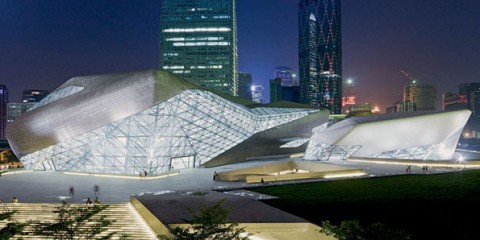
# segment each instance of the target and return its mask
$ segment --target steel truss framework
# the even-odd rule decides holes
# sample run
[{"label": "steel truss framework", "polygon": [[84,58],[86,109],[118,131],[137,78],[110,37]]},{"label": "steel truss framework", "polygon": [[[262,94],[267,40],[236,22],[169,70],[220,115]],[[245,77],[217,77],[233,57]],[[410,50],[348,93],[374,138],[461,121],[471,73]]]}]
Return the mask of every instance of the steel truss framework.
[{"label": "steel truss framework", "polygon": [[[320,144],[316,146],[310,146],[308,147],[304,158],[308,160],[344,160],[348,158],[358,150],[362,147],[360,145],[344,146],[339,145],[335,146],[324,144]],[[420,160],[424,160],[428,158],[428,156],[438,148],[439,144],[432,144],[434,145],[421,146],[403,149],[394,150],[380,153],[369,156],[369,158],[390,159],[403,159]]]},{"label": "steel truss framework", "polygon": [[259,108],[251,110],[227,100],[207,91],[197,90],[186,90],[170,99],[144,111],[94,130],[75,137],[22,157],[22,161],[27,168],[38,170],[49,168],[62,171],[70,171],[133,175],[146,171],[151,175],[157,175],[181,168],[197,167],[222,153],[258,132],[301,118],[316,110],[308,109],[287,109]]}]

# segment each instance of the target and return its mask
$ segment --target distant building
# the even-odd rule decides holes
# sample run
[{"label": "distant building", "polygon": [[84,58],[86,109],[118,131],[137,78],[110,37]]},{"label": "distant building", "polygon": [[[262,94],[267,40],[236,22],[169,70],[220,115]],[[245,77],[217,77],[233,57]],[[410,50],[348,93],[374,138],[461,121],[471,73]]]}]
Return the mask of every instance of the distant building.
[{"label": "distant building", "polygon": [[289,86],[283,87],[282,85],[282,100],[285,101],[295,102],[300,103],[300,86]]},{"label": "distant building", "polygon": [[349,112],[347,116],[349,117],[368,116],[372,115],[372,109],[370,104],[366,103],[364,104],[359,104],[351,105],[349,108]]},{"label": "distant building", "polygon": [[23,93],[22,98],[22,102],[26,103],[31,102],[39,102],[50,93],[46,90],[31,89],[29,90],[24,90]]},{"label": "distant building", "polygon": [[238,78],[237,34],[235,0],[217,0],[213,1],[185,0],[163,0],[161,12],[160,55],[160,67],[181,77],[198,84],[234,96],[238,96]]},{"label": "distant building", "polygon": [[350,79],[348,79],[345,84],[344,87],[343,91],[342,104],[342,112],[346,114],[350,107],[351,106],[356,104],[356,96],[355,87],[353,81]]},{"label": "distant building", "polygon": [[342,109],[342,82],[341,17],[340,0],[298,0],[299,18],[299,73],[301,92],[301,102],[307,104],[327,108],[334,114],[340,114]]},{"label": "distant building", "polygon": [[284,66],[279,66],[274,69],[274,77],[276,78],[280,78],[281,80],[281,86],[285,86],[283,87],[290,86],[299,86],[298,80],[296,79],[296,75],[292,70],[291,68]]},{"label": "distant building", "polygon": [[264,100],[263,94],[264,90],[264,87],[261,85],[252,85],[251,87],[252,101],[259,103],[265,103]]},{"label": "distant building", "polygon": [[7,112],[8,94],[8,90],[6,86],[4,85],[0,85],[0,139],[5,139],[5,131],[7,123]]},{"label": "distant building", "polygon": [[461,95],[448,92],[442,95],[442,110],[446,111],[455,110],[467,109],[467,99],[465,95]]},{"label": "distant building", "polygon": [[7,123],[10,123],[14,121],[18,118],[24,113],[28,111],[28,110],[32,108],[37,104],[34,102],[23,102],[21,103],[8,103],[7,106]]},{"label": "distant building", "polygon": [[252,77],[250,73],[243,72],[239,72],[238,74],[239,90],[239,94],[238,96],[245,99],[251,100],[252,98],[251,88],[252,84]]},{"label": "distant building", "polygon": [[398,112],[398,105],[392,105],[394,106],[388,107],[386,109],[386,113],[391,113]]},{"label": "distant building", "polygon": [[277,77],[277,78],[270,80],[269,84],[270,90],[270,102],[282,101],[282,79]]},{"label": "distant building", "polygon": [[414,102],[408,101],[404,101],[406,102],[401,102],[398,104],[397,111],[400,112],[411,112],[416,111],[416,104]]},{"label": "distant building", "polygon": [[472,116],[479,118],[480,118],[480,83],[465,83],[460,85],[459,86],[459,95],[463,95],[466,96],[467,103],[467,107],[471,112],[472,110]]},{"label": "distant building", "polygon": [[298,86],[282,86],[282,79],[280,78],[276,78],[271,80],[270,81],[270,102],[282,101],[299,102],[300,102],[300,87]]},{"label": "distant building", "polygon": [[424,83],[418,83],[413,79],[410,84],[404,87],[403,96],[403,102],[410,102],[414,104],[415,111],[433,111],[437,110],[436,107],[436,100],[437,94],[434,86]]}]

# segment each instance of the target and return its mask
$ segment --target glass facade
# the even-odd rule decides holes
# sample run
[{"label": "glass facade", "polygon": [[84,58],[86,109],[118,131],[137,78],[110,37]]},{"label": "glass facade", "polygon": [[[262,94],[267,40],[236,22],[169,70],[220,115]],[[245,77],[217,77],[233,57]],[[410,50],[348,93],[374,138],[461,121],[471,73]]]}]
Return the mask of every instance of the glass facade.
[{"label": "glass facade", "polygon": [[[189,89],[152,107],[125,118],[110,123],[102,127],[95,129],[21,157],[21,161],[28,169],[41,170],[48,169],[66,171],[136,175],[146,170],[149,175],[158,175],[174,170],[199,166],[247,139],[254,134],[306,116],[319,110],[291,108],[259,108],[249,109],[241,105],[229,101],[210,92],[196,89]],[[45,100],[58,99],[72,93],[64,88],[49,95]]]},{"label": "glass facade", "polygon": [[237,44],[235,0],[163,0],[161,16],[160,51],[160,67],[181,77],[206,87],[234,96],[238,96],[237,65]]},{"label": "glass facade", "polygon": [[302,103],[313,105],[330,109],[331,113],[340,114],[342,105],[342,78],[341,21],[340,0],[299,0],[298,4],[299,8],[299,72],[301,91],[301,99]]}]

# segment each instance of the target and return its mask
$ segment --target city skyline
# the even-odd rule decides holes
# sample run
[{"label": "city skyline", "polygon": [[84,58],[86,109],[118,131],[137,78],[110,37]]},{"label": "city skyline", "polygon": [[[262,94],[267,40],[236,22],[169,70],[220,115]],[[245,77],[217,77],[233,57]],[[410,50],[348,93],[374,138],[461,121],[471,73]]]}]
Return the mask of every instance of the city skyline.
[{"label": "city skyline", "polygon": [[[73,76],[155,68],[159,68],[158,57],[159,14],[160,10],[159,1],[143,1],[134,3],[130,1],[50,1],[46,4],[41,1],[16,1],[0,0],[0,41],[3,47],[0,57],[0,83],[8,86],[11,101],[19,101],[22,90],[35,88],[52,90]],[[353,79],[357,87],[357,101],[378,104],[382,110],[401,99],[402,88],[409,81],[399,71],[404,69],[420,81],[434,85],[440,95],[445,92],[456,92],[460,83],[479,81],[480,45],[480,29],[478,25],[480,18],[476,13],[480,10],[480,2],[472,0],[462,1],[391,1],[371,0],[367,3],[351,0],[342,0],[343,69],[343,79]],[[244,0],[237,3],[239,50],[239,71],[252,73],[254,84],[261,84],[266,87],[273,76],[273,69],[277,66],[288,66],[298,72],[298,16],[297,1],[281,0]]]}]

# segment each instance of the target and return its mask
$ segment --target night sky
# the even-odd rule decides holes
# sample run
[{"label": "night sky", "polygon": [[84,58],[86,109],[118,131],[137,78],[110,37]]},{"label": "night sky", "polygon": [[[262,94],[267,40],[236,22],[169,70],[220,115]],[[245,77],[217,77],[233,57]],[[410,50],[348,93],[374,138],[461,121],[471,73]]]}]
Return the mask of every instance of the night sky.
[{"label": "night sky", "polygon": [[[0,0],[0,83],[7,85],[11,95],[10,101],[20,101],[21,90],[35,88],[52,90],[70,78],[74,76],[157,68],[159,55],[158,42],[160,27],[160,0],[91,0],[87,1],[61,0]],[[480,0],[342,0],[343,73],[344,79],[352,78],[357,86],[357,97],[360,101],[378,104],[382,110],[401,98],[402,87],[409,80],[399,72],[401,68],[420,80],[437,86],[438,98],[446,91],[457,92],[459,83],[480,81]],[[237,0],[239,70],[252,73],[254,82],[268,87],[268,80],[273,77],[273,67],[283,65],[298,69],[297,0]]]}]

